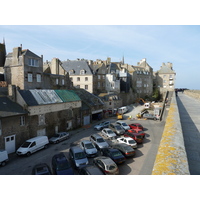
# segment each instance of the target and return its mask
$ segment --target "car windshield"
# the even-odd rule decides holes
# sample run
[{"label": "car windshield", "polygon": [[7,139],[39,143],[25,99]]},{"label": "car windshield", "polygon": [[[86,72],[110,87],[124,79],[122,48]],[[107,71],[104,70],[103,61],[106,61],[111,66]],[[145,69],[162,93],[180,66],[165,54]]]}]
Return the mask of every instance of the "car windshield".
[{"label": "car windshield", "polygon": [[98,138],[97,141],[99,143],[105,142],[103,138]]},{"label": "car windshield", "polygon": [[88,149],[93,149],[94,147],[92,143],[87,143],[86,145],[85,143],[85,148]]},{"label": "car windshield", "polygon": [[138,139],[142,139],[144,137],[142,135],[138,135],[136,136]]},{"label": "car windshield", "polygon": [[110,165],[106,167],[108,168],[107,169],[109,170],[113,170],[117,167],[114,165]]},{"label": "car windshield", "polygon": [[116,130],[121,130],[123,129],[119,126],[115,126]]},{"label": "car windshield", "polygon": [[26,142],[21,145],[22,148],[26,148],[30,146],[29,145],[32,143],[30,142]]},{"label": "car windshield", "polygon": [[114,157],[121,156],[122,155],[120,151],[114,151],[116,152],[112,152],[111,155]]},{"label": "car windshield", "polygon": [[142,125],[138,125],[139,128],[142,128]]},{"label": "car windshield", "polygon": [[124,150],[130,152],[128,151],[133,151],[132,147],[131,147],[127,145],[126,147],[123,147]]},{"label": "car windshield", "polygon": [[135,144],[135,142],[136,141],[132,140],[127,141],[130,143],[128,144]]},{"label": "car windshield", "polygon": [[108,134],[112,134],[114,132],[112,130],[108,130],[107,132]]},{"label": "car windshield", "polygon": [[123,126],[127,126],[127,124],[126,123],[122,123]]},{"label": "car windshield", "polygon": [[70,166],[69,162],[60,162],[58,163],[57,164],[57,170],[59,171],[63,170],[71,168],[70,167]]},{"label": "car windshield", "polygon": [[79,153],[75,153],[75,160],[86,158],[86,156],[84,152],[77,152]]},{"label": "car windshield", "polygon": [[50,175],[50,173],[47,167],[39,167],[36,169],[36,173],[39,174],[46,175]]}]

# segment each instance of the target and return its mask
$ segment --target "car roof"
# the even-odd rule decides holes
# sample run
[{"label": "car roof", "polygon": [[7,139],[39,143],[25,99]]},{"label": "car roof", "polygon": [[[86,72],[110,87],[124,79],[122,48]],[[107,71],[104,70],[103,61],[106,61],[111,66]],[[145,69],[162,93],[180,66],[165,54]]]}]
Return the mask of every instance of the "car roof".
[{"label": "car roof", "polygon": [[56,154],[52,157],[55,158],[57,162],[60,162],[61,160],[61,162],[65,160],[66,162],[67,159],[62,151],[61,153],[57,154]]},{"label": "car roof", "polygon": [[114,162],[111,158],[103,156],[100,156],[99,159],[104,163],[108,165],[111,164],[115,163]]},{"label": "car roof", "polygon": [[95,133],[95,134],[90,135],[93,136],[97,138],[97,137],[102,138],[99,134]]},{"label": "car roof", "polygon": [[83,150],[78,146],[73,146],[69,148],[74,152],[83,152]]},{"label": "car roof", "polygon": [[102,130],[112,130],[109,128],[105,128]]},{"label": "car roof", "polygon": [[92,143],[90,140],[82,140],[81,142],[85,144]]}]

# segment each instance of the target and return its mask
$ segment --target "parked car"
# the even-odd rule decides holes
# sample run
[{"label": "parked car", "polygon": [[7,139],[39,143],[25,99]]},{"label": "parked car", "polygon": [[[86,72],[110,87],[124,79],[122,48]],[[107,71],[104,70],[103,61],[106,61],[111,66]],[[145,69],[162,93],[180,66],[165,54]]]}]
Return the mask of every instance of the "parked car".
[{"label": "parked car", "polygon": [[93,157],[97,156],[98,152],[96,148],[92,142],[88,140],[84,140],[80,142],[80,146],[84,151],[85,152],[87,157]]},{"label": "parked car", "polygon": [[64,153],[60,153],[55,155],[52,157],[52,170],[54,175],[74,175],[74,172],[69,161],[65,156]]},{"label": "parked car", "polygon": [[59,143],[61,141],[65,140],[69,138],[69,133],[65,132],[61,132],[57,133],[52,137],[49,139],[49,142],[52,143]]},{"label": "parked car", "polygon": [[137,148],[137,144],[135,140],[129,137],[120,137],[122,138],[117,138],[117,142],[120,143],[124,143],[132,147],[133,148]]},{"label": "parked car", "polygon": [[0,166],[5,166],[6,164],[9,160],[7,151],[5,150],[0,149]]},{"label": "parked car", "polygon": [[108,148],[109,146],[109,144],[98,134],[94,134],[90,136],[90,140],[95,146],[98,150],[104,148]]},{"label": "parked car", "polygon": [[41,149],[46,148],[48,147],[49,141],[47,137],[48,136],[38,136],[33,138],[32,138],[28,140],[21,145],[22,146],[18,148],[16,152],[17,155],[22,156],[20,155],[25,155],[29,156],[33,153]]},{"label": "parked car", "polygon": [[127,125],[128,124],[123,121],[117,121],[116,124],[118,124],[126,131],[130,129],[131,128]]},{"label": "parked car", "polygon": [[135,130],[131,129],[123,135],[125,136],[123,137],[129,137],[133,139],[139,144],[143,143],[143,141],[145,137],[145,133],[141,131],[138,132],[138,134]]},{"label": "parked car", "polygon": [[104,121],[94,126],[94,129],[97,130],[102,130],[104,128],[108,128],[110,124],[110,121]]},{"label": "parked car", "polygon": [[74,147],[70,147],[69,154],[69,156],[71,160],[75,167],[76,168],[80,168],[86,166],[89,162],[84,151],[78,146],[72,146]]},{"label": "parked car", "polygon": [[103,136],[108,138],[111,139],[115,138],[116,136],[116,135],[112,130],[108,128],[104,128],[101,132]]},{"label": "parked car", "polygon": [[129,124],[130,129],[139,130],[139,131],[143,131],[144,129],[142,125],[138,123],[131,123],[133,124]]},{"label": "parked car", "polygon": [[104,156],[109,157],[117,164],[119,164],[124,163],[126,159],[123,155],[118,149],[110,148],[105,148],[101,150],[101,154]]},{"label": "parked car", "polygon": [[105,175],[101,169],[95,165],[88,165],[80,169],[78,173],[80,174],[78,175]]},{"label": "parked car", "polygon": [[122,125],[116,124],[110,124],[109,127],[112,131],[118,135],[122,135],[126,132],[125,131],[121,126]]},{"label": "parked car", "polygon": [[156,115],[148,113],[144,113],[146,114],[143,114],[143,118],[151,119],[155,120],[155,121],[159,119],[160,118],[156,116]]},{"label": "parked car", "polygon": [[112,147],[117,149],[120,150],[125,157],[133,157],[135,154],[135,150],[131,147],[128,145],[124,143],[114,143],[112,146]]},{"label": "parked car", "polygon": [[51,175],[52,173],[50,167],[45,163],[42,163],[35,165],[32,170],[32,175]]},{"label": "parked car", "polygon": [[119,174],[119,170],[116,164],[111,158],[103,156],[99,156],[99,157],[94,158],[93,163],[97,166],[107,175],[115,175]]}]

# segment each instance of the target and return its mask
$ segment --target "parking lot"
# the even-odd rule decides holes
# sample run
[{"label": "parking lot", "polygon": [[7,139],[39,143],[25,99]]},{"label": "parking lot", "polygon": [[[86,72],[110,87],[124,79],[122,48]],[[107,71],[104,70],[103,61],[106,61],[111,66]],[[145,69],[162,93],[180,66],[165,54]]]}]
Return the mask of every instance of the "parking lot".
[{"label": "parking lot", "polygon": [[[135,114],[134,112],[137,112],[137,110],[134,106],[132,109],[129,106],[129,113],[126,114],[123,121],[128,124],[135,123],[139,123],[143,125],[146,136],[144,140],[143,144],[138,144],[138,148],[136,150],[136,154],[134,157],[126,159],[125,163],[118,165],[119,169],[119,175],[149,175],[151,174],[160,141],[163,132],[165,121],[159,122],[161,121],[147,120],[139,120],[134,118]],[[70,146],[75,145],[79,145],[80,141],[85,139],[89,139],[90,135],[94,133],[101,133],[93,129],[94,125],[98,124],[100,122],[95,122],[95,123],[79,129],[70,132],[71,136],[68,140],[63,141],[57,144],[49,144],[48,148],[35,153],[29,157],[19,157],[14,154],[10,157],[10,160],[5,167],[0,167],[0,175],[30,175],[32,171],[33,166],[39,163],[45,162],[51,167],[51,160],[54,155],[60,152],[64,153],[66,157],[68,157],[69,151]],[[105,120],[113,123],[117,121],[117,117],[112,117]],[[130,120],[127,120],[129,115],[131,115],[134,117]],[[89,163],[93,163],[93,158],[89,158]]]}]

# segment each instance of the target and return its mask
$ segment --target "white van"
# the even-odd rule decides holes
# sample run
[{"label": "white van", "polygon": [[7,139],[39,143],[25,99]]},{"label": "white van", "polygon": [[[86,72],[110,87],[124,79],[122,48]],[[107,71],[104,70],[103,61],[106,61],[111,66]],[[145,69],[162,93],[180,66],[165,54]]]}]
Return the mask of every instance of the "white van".
[{"label": "white van", "polygon": [[46,148],[49,143],[48,137],[46,136],[39,136],[32,138],[23,143],[19,149],[18,147],[18,150],[16,152],[17,155],[25,155],[29,156],[33,153],[41,149]]},{"label": "white van", "polygon": [[123,114],[127,112],[128,112],[128,110],[126,106],[122,107],[121,106],[118,110],[118,113]]},{"label": "white van", "polygon": [[9,158],[8,160],[8,154],[6,150],[4,150],[0,149],[0,166],[5,166],[6,162],[8,162]]}]

